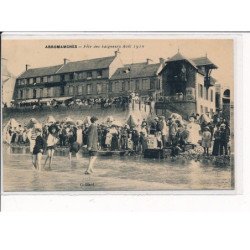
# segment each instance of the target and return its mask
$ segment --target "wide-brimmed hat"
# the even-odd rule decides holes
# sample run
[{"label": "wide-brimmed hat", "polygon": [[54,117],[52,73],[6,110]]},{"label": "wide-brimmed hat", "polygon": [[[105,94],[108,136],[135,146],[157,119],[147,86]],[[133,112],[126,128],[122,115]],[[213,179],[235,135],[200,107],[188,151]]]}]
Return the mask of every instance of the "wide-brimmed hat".
[{"label": "wide-brimmed hat", "polygon": [[96,116],[92,116],[90,119],[90,120],[92,123],[98,120],[98,118]]},{"label": "wide-brimmed hat", "polygon": [[59,127],[57,125],[53,124],[52,125],[48,127],[48,130],[51,134],[52,132],[52,130],[55,129],[55,133],[58,133],[59,129]]}]

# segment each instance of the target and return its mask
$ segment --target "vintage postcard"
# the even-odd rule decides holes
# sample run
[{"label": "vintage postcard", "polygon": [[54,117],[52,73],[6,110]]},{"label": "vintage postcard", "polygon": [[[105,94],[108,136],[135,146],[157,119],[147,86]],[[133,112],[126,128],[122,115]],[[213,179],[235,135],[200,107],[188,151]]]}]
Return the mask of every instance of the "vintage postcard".
[{"label": "vintage postcard", "polygon": [[235,190],[234,137],[234,55],[235,39],[229,35],[219,36],[177,36],[165,34],[159,35],[151,34],[146,36],[138,33],[127,36],[116,34],[80,34],[63,36],[8,34],[3,33],[1,39],[1,89],[2,133],[1,137],[2,159],[2,192],[7,193],[11,192],[78,191],[85,193],[92,191],[154,191],[185,190],[189,191],[202,190]]}]

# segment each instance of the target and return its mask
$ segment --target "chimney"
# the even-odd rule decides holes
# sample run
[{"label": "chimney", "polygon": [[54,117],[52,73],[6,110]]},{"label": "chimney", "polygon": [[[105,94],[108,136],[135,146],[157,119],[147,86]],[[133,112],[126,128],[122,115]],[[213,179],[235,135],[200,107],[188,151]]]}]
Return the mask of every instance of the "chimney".
[{"label": "chimney", "polygon": [[146,61],[147,64],[151,64],[149,63],[153,61],[149,58],[147,58]]},{"label": "chimney", "polygon": [[116,57],[120,54],[119,48],[118,50],[114,52]]},{"label": "chimney", "polygon": [[163,58],[159,58],[159,60],[160,64],[164,65],[165,63],[165,59]]},{"label": "chimney", "polygon": [[70,60],[66,58],[62,59],[64,60],[64,65],[66,65],[69,61]]},{"label": "chimney", "polygon": [[25,67],[26,71],[29,69],[30,65],[26,64]]}]

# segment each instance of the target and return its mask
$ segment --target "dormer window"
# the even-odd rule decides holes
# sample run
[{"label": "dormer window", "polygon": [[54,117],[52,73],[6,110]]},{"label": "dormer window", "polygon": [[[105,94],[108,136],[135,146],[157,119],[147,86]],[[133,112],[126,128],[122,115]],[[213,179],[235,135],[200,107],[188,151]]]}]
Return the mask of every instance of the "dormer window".
[{"label": "dormer window", "polygon": [[48,80],[47,76],[45,76],[42,78],[42,82],[46,82],[44,83],[48,82]]},{"label": "dormer window", "polygon": [[102,76],[102,70],[98,70],[97,73],[97,78],[101,78]]},{"label": "dormer window", "polygon": [[48,82],[53,82],[53,76],[49,76],[48,78]]},{"label": "dormer window", "polygon": [[92,73],[93,72],[89,71],[87,73],[87,79],[91,79],[92,77]]},{"label": "dormer window", "polygon": [[70,81],[71,80],[74,80],[74,73],[71,73],[69,76]]},{"label": "dormer window", "polygon": [[34,83],[34,79],[32,78],[29,79],[29,84],[33,84]]},{"label": "dormer window", "polygon": [[127,74],[128,73],[131,71],[130,68],[128,68],[124,70],[123,73]]},{"label": "dormer window", "polygon": [[36,83],[40,83],[41,82],[41,78],[39,77],[36,78]]}]

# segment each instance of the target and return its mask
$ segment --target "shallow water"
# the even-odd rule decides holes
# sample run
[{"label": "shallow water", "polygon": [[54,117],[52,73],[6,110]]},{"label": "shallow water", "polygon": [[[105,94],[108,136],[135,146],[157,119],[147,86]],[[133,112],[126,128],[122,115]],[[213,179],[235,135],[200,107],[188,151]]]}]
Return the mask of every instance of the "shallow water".
[{"label": "shallow water", "polygon": [[[72,166],[70,166],[69,161],[64,152],[56,152],[51,170],[39,172],[33,169],[31,162],[31,156],[28,148],[12,148],[4,145],[3,187],[5,192],[32,191],[104,191],[148,190],[150,191],[157,190],[224,190],[232,189],[232,174],[230,166],[224,167],[216,167],[206,160],[198,161],[182,159],[178,159],[174,161],[170,159],[145,159],[140,156],[120,156],[98,157],[95,166],[95,172],[91,175],[83,175],[88,165],[88,156],[82,154],[78,161],[73,156]],[[42,164],[46,157],[43,156]]]}]

